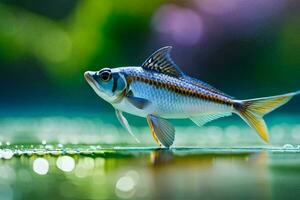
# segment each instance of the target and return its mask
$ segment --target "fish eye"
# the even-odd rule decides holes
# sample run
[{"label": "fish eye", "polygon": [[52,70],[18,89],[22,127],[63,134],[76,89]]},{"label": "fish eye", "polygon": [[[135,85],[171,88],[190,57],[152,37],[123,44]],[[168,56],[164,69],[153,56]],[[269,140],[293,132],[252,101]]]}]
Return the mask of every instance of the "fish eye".
[{"label": "fish eye", "polygon": [[99,76],[102,81],[106,82],[110,80],[112,76],[111,77],[111,72],[109,71],[103,71],[99,73]]}]

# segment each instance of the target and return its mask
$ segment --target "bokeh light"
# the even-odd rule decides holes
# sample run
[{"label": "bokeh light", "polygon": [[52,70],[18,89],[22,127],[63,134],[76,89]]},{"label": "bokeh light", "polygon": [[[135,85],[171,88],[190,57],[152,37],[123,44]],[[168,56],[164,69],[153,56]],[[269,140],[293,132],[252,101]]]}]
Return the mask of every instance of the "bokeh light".
[{"label": "bokeh light", "polygon": [[73,158],[69,156],[61,156],[57,159],[56,164],[59,169],[60,169],[65,172],[71,172],[75,167],[75,162],[74,158]]},{"label": "bokeh light", "polygon": [[132,197],[134,194],[134,188],[136,184],[134,180],[129,176],[124,176],[119,178],[116,184],[116,193],[118,197],[126,199]]},{"label": "bokeh light", "polygon": [[176,42],[182,45],[191,46],[197,44],[200,40],[203,34],[204,25],[202,19],[198,14],[198,13],[188,8],[182,8],[178,6],[171,4],[167,4],[160,7],[157,11],[153,17],[152,22],[154,28],[159,32],[164,34],[168,37],[172,38]]},{"label": "bokeh light", "polygon": [[46,175],[48,173],[49,169],[49,165],[48,161],[44,158],[36,158],[33,162],[33,171],[38,174],[41,175]]},{"label": "bokeh light", "polygon": [[10,149],[3,149],[5,150],[0,149],[0,158],[9,159],[11,159],[12,158],[14,154],[12,150]]},{"label": "bokeh light", "polygon": [[92,158],[86,157],[84,158],[79,160],[79,162],[77,164],[74,172],[77,177],[82,178],[86,177],[91,175],[95,166],[95,160]]}]

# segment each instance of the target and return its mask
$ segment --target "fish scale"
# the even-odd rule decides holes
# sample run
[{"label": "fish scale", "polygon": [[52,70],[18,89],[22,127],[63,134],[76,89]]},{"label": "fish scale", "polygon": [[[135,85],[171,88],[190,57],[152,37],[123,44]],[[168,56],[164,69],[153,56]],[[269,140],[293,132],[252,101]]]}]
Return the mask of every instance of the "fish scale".
[{"label": "fish scale", "polygon": [[[125,68],[121,71],[127,78],[135,80],[130,83],[130,88],[135,96],[136,96],[150,100],[152,103],[154,108],[151,114],[157,114],[164,117],[169,118],[187,118],[191,116],[196,116],[200,113],[211,112],[232,112],[232,107],[224,103],[216,103],[197,97],[190,96],[177,93],[167,89],[160,86],[155,86],[144,82],[149,82],[152,80],[161,83],[160,85],[166,84],[174,87],[174,86],[199,93],[201,93],[205,96],[213,96],[216,98],[221,95],[214,94],[199,87],[191,84],[185,81],[168,76],[163,74],[143,72],[143,70],[137,69],[133,69]],[[222,97],[220,101],[222,100],[227,102],[231,99]],[[144,81],[140,81],[139,79],[144,79]],[[147,112],[148,110],[144,111]]]}]

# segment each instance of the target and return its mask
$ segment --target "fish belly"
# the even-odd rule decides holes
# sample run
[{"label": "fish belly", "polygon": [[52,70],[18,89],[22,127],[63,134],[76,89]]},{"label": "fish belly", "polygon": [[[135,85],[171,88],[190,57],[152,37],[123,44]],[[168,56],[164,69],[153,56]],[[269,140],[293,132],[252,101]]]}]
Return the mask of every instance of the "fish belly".
[{"label": "fish belly", "polygon": [[202,99],[196,97],[192,97],[184,95],[178,94],[174,92],[163,88],[159,88],[142,82],[136,82],[131,84],[130,88],[132,91],[135,97],[146,99],[151,102],[147,107],[143,109],[139,109],[134,106],[125,98],[117,105],[115,105],[115,108],[134,115],[145,117],[149,114],[151,114],[165,118],[189,118],[198,115],[202,113],[213,113],[232,112],[231,107],[227,105],[213,102]]}]

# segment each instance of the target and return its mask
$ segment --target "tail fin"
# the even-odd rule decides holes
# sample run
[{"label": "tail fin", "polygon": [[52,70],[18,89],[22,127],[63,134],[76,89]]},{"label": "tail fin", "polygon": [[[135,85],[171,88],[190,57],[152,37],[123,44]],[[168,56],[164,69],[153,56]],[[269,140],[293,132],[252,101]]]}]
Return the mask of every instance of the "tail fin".
[{"label": "tail fin", "polygon": [[267,127],[263,118],[263,116],[288,102],[293,96],[300,94],[300,91],[297,92],[281,95],[254,99],[238,101],[234,104],[234,108],[235,108],[237,112],[241,117],[250,127],[254,128],[259,135],[264,141],[268,142],[269,140],[268,132]]}]

